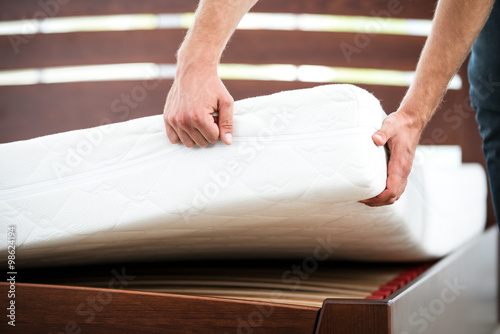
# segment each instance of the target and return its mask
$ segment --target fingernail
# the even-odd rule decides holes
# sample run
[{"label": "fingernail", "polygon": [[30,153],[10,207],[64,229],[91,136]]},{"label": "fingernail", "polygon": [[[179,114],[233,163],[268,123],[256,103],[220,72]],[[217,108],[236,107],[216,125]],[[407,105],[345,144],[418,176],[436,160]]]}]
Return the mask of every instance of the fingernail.
[{"label": "fingernail", "polygon": [[383,142],[383,140],[382,136],[378,135],[375,135],[373,136],[375,140],[376,139]]},{"label": "fingernail", "polygon": [[228,144],[232,144],[233,142],[233,137],[231,133],[226,133],[225,136],[226,141],[227,139]]}]

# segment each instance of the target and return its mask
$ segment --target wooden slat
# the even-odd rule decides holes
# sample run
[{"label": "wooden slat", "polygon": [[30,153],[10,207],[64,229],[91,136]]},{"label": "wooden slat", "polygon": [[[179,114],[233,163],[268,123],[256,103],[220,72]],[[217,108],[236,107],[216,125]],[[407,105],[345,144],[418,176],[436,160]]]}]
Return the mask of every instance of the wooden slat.
[{"label": "wooden slat", "polygon": [[[122,93],[131,96],[135,87],[144,87],[141,81],[135,82],[123,81],[121,82],[94,82],[3,87],[0,91],[0,137],[2,142],[31,138],[42,135],[82,128],[96,126],[107,120],[115,122],[161,113],[166,95],[172,81],[163,81],[154,89],[146,90],[147,96],[141,101],[137,101],[137,108],[128,108],[128,112],[113,112],[113,101],[121,99]],[[117,108],[125,106],[125,103],[118,103]],[[152,83],[147,86],[151,87]]]},{"label": "wooden slat", "polygon": [[335,1],[327,0],[271,0],[273,1],[260,0],[252,10],[258,12],[283,12],[286,7],[286,12],[297,13],[329,14],[346,15],[379,16],[399,17],[404,18],[414,18],[431,19],[435,7],[436,1],[432,0],[424,0],[416,2],[411,0],[339,0]]},{"label": "wooden slat", "polygon": [[[371,37],[366,46],[358,48],[352,53],[341,49],[340,45],[365,46],[358,41],[358,35],[351,33],[339,33],[292,31],[254,31],[242,30],[236,32],[223,56],[222,62],[229,63],[271,64],[275,63],[325,65],[330,66],[410,70],[414,70],[425,38],[417,36],[377,35]],[[139,62],[176,63],[175,54],[184,37],[185,30],[167,30],[108,32],[87,32],[60,34],[36,35],[26,43],[18,46],[19,52],[15,53],[7,36],[0,36],[0,49],[4,50],[0,55],[0,69],[37,68],[41,67]]]},{"label": "wooden slat", "polygon": [[[198,0],[169,0],[165,1],[149,0],[138,1],[130,0],[40,0],[41,3],[48,4],[45,7],[41,6],[37,0],[27,0],[25,1],[4,1],[0,2],[0,20],[6,20],[29,19],[33,18],[36,13],[46,13],[48,17],[56,17],[86,15],[106,15],[125,14],[148,13],[175,13],[192,12],[196,9]],[[57,1],[57,5],[53,4]]]},{"label": "wooden slat", "polygon": [[[1,333],[159,333],[220,333],[250,330],[255,334],[261,333],[313,333],[318,309],[310,307],[287,306],[255,302],[243,302],[201,297],[193,297],[165,294],[127,291],[112,289],[102,289],[16,283],[16,327],[7,326],[5,318],[0,325]],[[0,290],[6,297],[8,283],[1,282]],[[1,304],[5,311],[7,298],[3,297]],[[114,278],[113,284],[118,287],[121,282]]]},{"label": "wooden slat", "polygon": [[[236,62],[251,63],[255,62],[262,63],[277,63],[306,64],[345,67],[390,69],[401,70],[414,70],[422,48],[425,42],[425,37],[415,36],[383,35],[374,35],[368,38],[366,44],[358,38],[363,34],[347,33],[313,32],[295,31],[247,31],[241,30],[236,32],[223,56],[222,62]],[[353,54],[347,45],[356,49]]]},{"label": "wooden slat", "polygon": [[32,68],[94,64],[102,64],[140,62],[176,63],[175,54],[184,37],[185,30],[178,30],[135,31],[111,32],[86,32],[62,34],[35,35],[29,42],[18,46],[19,52],[15,53],[7,36],[0,36],[0,48],[5,51],[0,54],[0,69]]},{"label": "wooden slat", "polygon": [[[98,15],[143,13],[170,13],[191,12],[197,7],[198,0],[170,0],[166,1],[148,0],[139,1],[129,0],[71,0],[41,0],[42,3],[48,3],[52,4],[56,1],[60,3],[57,7],[53,5],[46,9],[42,8],[36,0],[28,1],[6,1],[0,2],[0,20],[12,20],[24,18],[32,18],[38,12],[46,12],[51,16]],[[368,1],[362,0],[340,0],[336,1],[326,0],[274,0],[270,1],[260,0],[254,8],[254,12],[278,12],[349,15],[382,16],[430,19],[432,15],[436,1],[432,0],[419,1],[403,0],[372,0]]]}]

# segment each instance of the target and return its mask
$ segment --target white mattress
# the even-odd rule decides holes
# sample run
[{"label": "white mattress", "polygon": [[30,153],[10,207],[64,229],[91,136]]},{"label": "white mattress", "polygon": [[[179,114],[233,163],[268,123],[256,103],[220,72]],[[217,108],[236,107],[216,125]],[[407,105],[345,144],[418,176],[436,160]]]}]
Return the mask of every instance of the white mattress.
[{"label": "white mattress", "polygon": [[442,159],[444,150],[436,148],[419,155],[409,180],[406,192],[395,205],[372,208],[356,202],[379,194],[386,185],[386,157],[384,149],[373,144],[371,136],[380,127],[385,115],[378,100],[366,91],[351,85],[327,85],[310,89],[291,91],[235,102],[234,144],[228,147],[220,142],[205,148],[189,148],[168,143],[161,115],[89,129],[74,131],[0,145],[0,220],[2,224],[0,247],[3,252],[7,247],[7,225],[15,225],[17,237],[17,264],[26,266],[33,265],[167,259],[268,257],[277,258],[304,258],[315,256],[320,248],[329,253],[329,258],[394,261],[426,259],[443,256],[483,230],[486,218],[486,184],[484,172],[480,166]]}]

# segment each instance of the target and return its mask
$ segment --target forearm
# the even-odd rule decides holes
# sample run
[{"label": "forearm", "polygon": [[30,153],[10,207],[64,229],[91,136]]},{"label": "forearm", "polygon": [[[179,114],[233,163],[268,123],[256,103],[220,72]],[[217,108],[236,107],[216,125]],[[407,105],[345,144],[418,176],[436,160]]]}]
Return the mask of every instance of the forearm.
[{"label": "forearm", "polygon": [[195,15],[195,20],[178,52],[178,61],[179,65],[189,64],[195,62],[212,66],[216,66],[220,59],[222,52],[242,17],[259,0],[201,0]]},{"label": "forearm", "polygon": [[432,116],[446,91],[448,83],[461,66],[488,17],[495,0],[440,0],[438,4],[433,22],[433,27],[424,47],[417,67],[415,80],[410,87],[399,109],[407,113],[417,122],[416,126],[423,128]]}]

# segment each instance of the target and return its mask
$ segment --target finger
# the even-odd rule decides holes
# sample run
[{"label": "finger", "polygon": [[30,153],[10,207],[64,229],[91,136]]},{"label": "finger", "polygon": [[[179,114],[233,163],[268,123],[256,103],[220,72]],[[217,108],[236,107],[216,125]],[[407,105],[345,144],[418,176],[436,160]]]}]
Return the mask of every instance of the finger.
[{"label": "finger", "polygon": [[165,121],[165,126],[167,134],[167,136],[169,140],[172,144],[176,144],[180,142],[180,139],[174,129],[166,122]]},{"label": "finger", "polygon": [[372,135],[372,139],[376,146],[382,146],[386,144],[387,140],[388,140],[386,135],[380,131],[377,131],[376,133]]},{"label": "finger", "polygon": [[401,179],[401,177],[395,175],[388,178],[387,187],[383,192],[376,196],[369,199],[363,200],[358,202],[365,204],[369,206],[381,206],[394,204],[401,196],[404,191],[406,183],[406,180]]},{"label": "finger", "polygon": [[[208,141],[200,132],[197,128],[202,128],[206,127],[203,120],[201,118],[198,113],[194,112],[187,117],[183,117],[177,118],[177,125],[178,129],[182,130],[195,144],[201,147],[205,147],[208,145]],[[215,123],[212,125],[216,127]]]},{"label": "finger", "polygon": [[234,102],[231,96],[227,98],[219,101],[219,120],[218,124],[220,135],[221,140],[227,145],[231,145],[233,142],[233,120]]},{"label": "finger", "polygon": [[173,104],[172,100],[173,98],[172,97],[175,93],[175,84],[173,83],[168,94],[167,95],[163,111],[163,118],[167,135],[168,138],[171,143],[176,144],[180,142],[180,140],[177,134],[173,128],[173,124],[174,125],[171,121],[171,107]]},{"label": "finger", "polygon": [[188,123],[190,121],[183,112],[179,112],[175,114],[170,114],[167,118],[167,122],[175,132],[178,137],[183,144],[187,147],[191,148],[196,144],[194,140],[189,133],[191,129]]},{"label": "finger", "polygon": [[191,138],[185,131],[178,127],[176,131],[181,141],[186,147],[190,148],[196,145],[195,144],[195,143]]},{"label": "finger", "polygon": [[389,204],[392,199],[396,197],[394,195],[392,189],[386,188],[383,192],[376,196],[366,200],[360,201],[358,201],[369,206],[380,206]]},{"label": "finger", "polygon": [[209,143],[205,137],[195,128],[193,128],[188,131],[186,131],[186,132],[195,143],[197,145],[201,147],[206,147]]},{"label": "finger", "polygon": [[395,203],[400,197],[404,190],[406,183],[406,179],[398,175],[393,174],[388,176],[386,189],[378,195],[366,200],[358,201],[369,206],[378,206],[389,205]]},{"label": "finger", "polygon": [[392,121],[393,116],[388,116],[383,122],[380,130],[376,132],[372,135],[372,139],[377,146],[382,146],[386,144],[388,140],[394,136],[397,132],[398,130],[397,128]]},{"label": "finger", "polygon": [[219,135],[219,128],[217,124],[218,118],[217,116],[213,117],[211,113],[207,113],[204,118],[203,123],[197,125],[196,128],[197,130],[204,139],[206,141],[209,143],[215,143],[218,141]]}]

